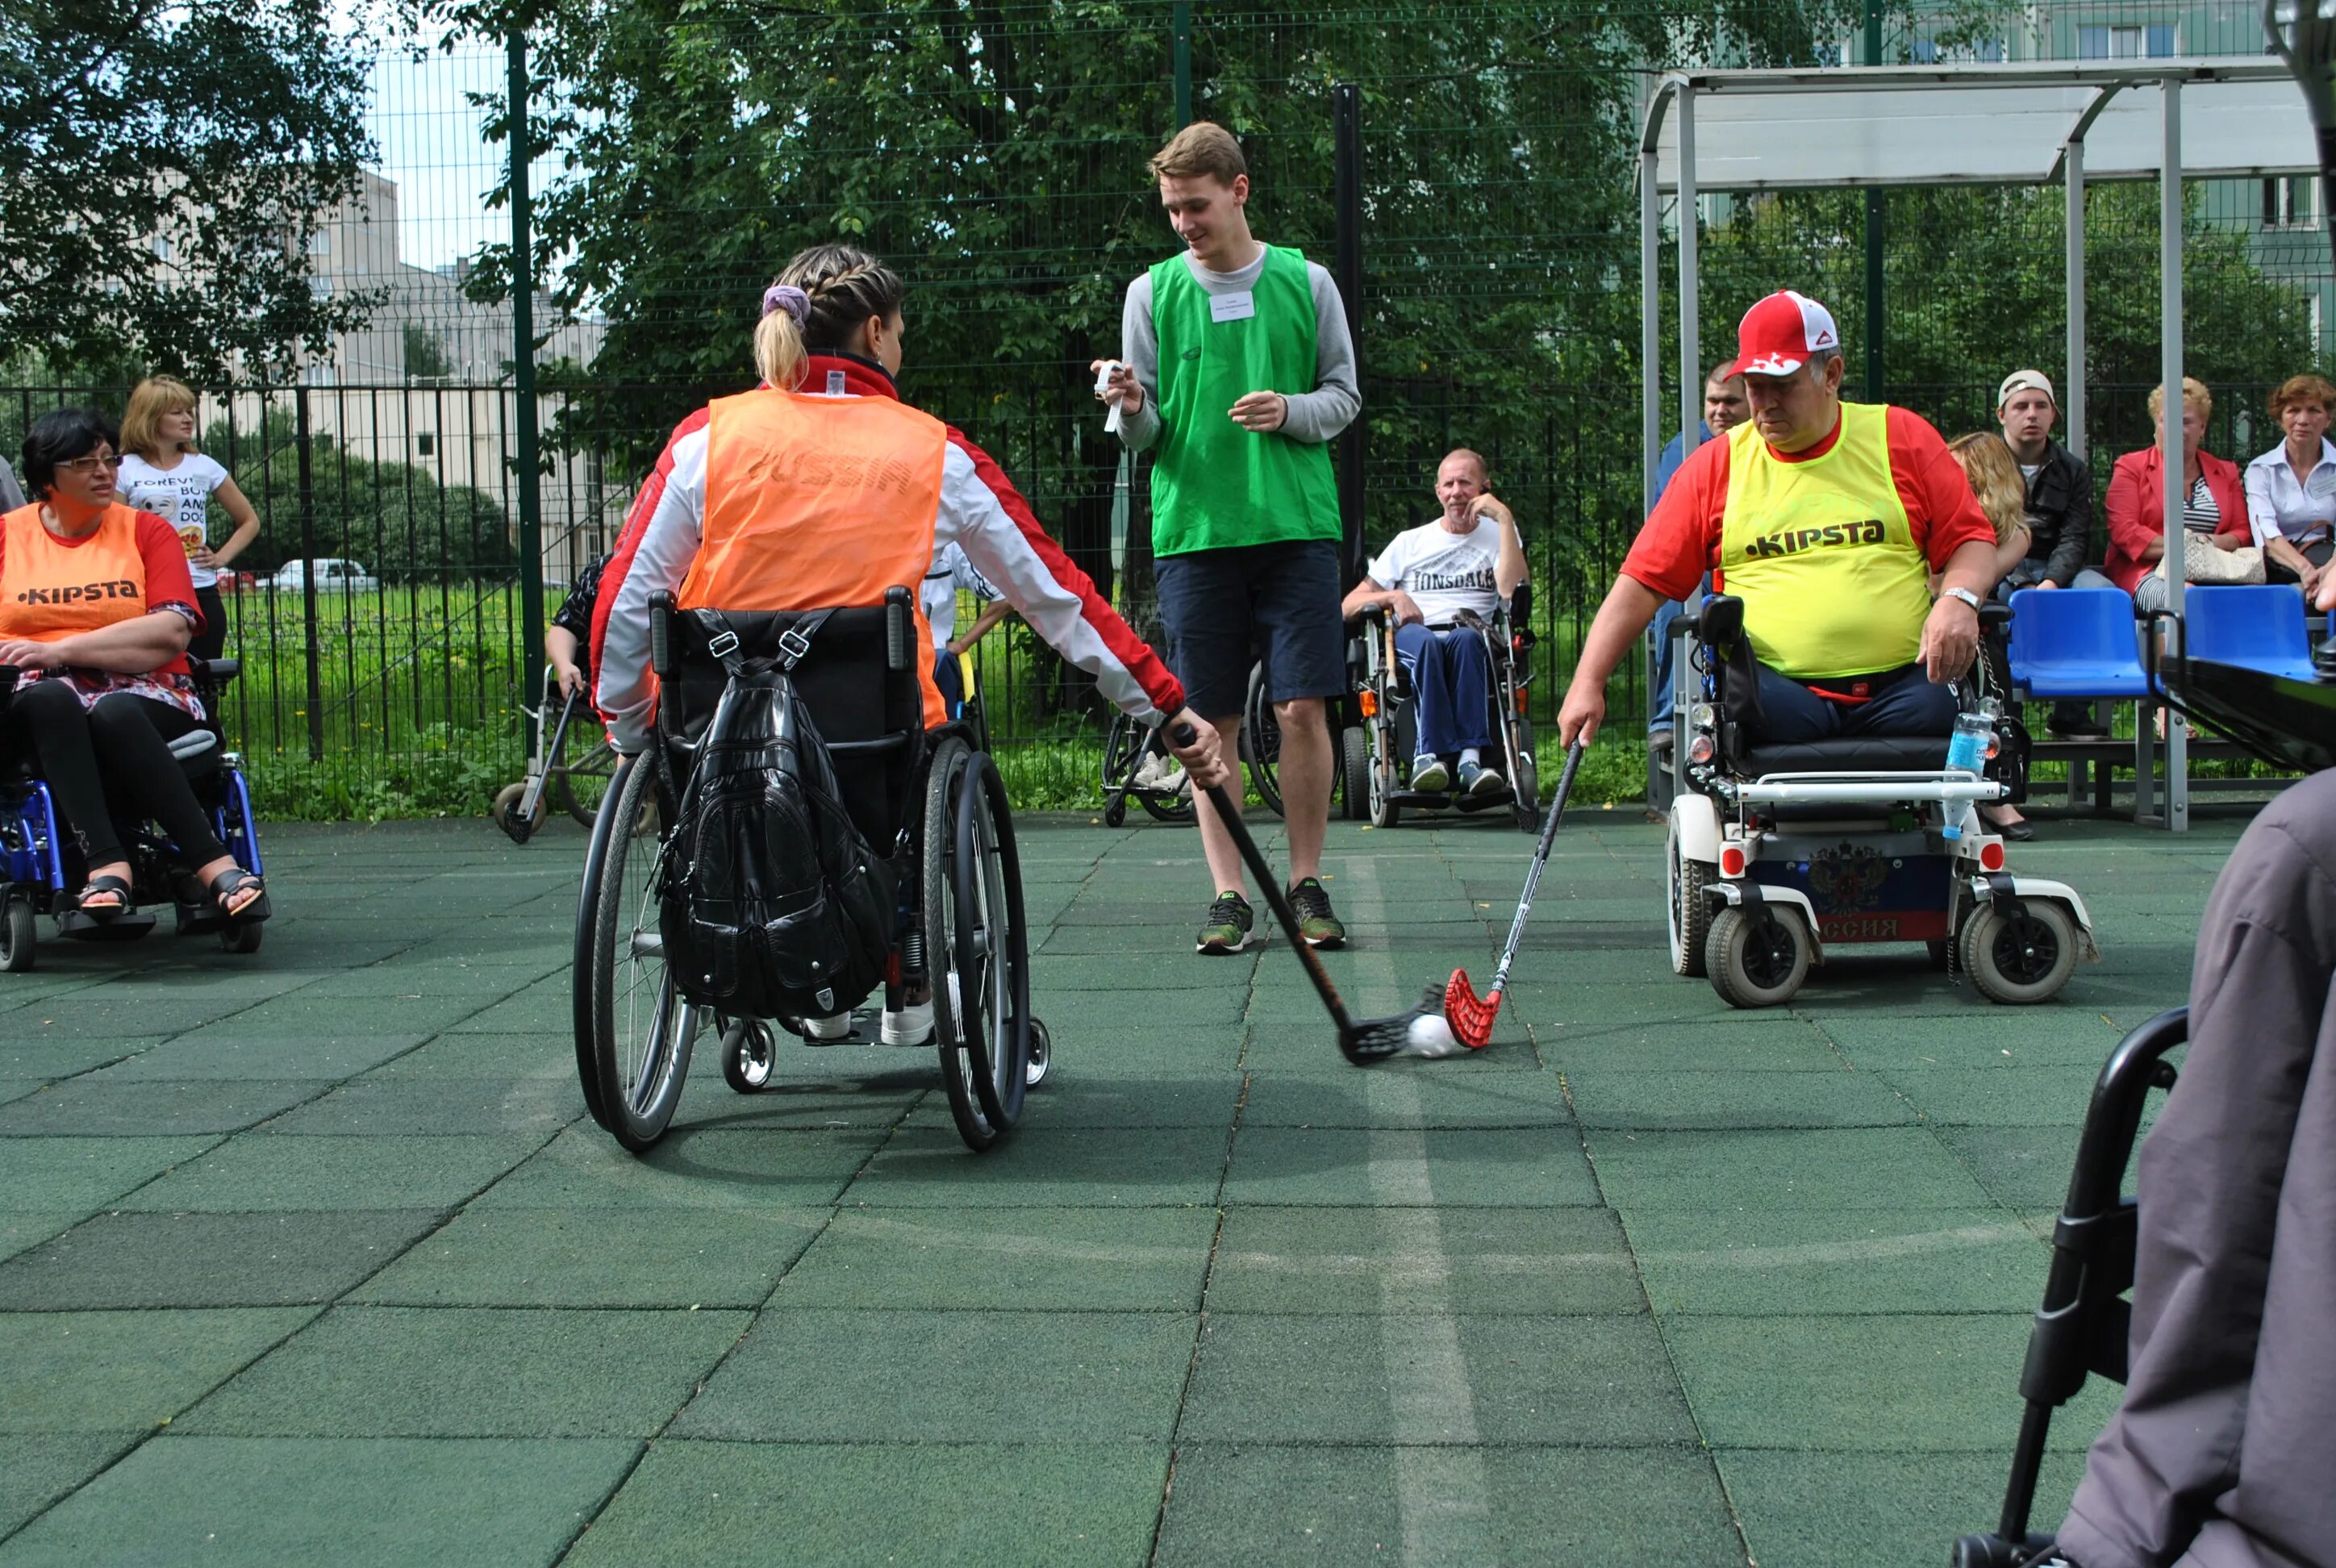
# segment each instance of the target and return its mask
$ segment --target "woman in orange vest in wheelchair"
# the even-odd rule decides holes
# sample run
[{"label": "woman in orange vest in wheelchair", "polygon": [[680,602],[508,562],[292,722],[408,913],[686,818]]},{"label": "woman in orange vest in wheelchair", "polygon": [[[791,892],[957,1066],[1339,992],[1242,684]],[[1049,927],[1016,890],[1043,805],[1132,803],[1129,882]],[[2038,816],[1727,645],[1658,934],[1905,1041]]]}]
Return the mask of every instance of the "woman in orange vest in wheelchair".
[{"label": "woman in orange vest in wheelchair", "polygon": [[[1093,676],[1105,698],[1143,721],[1192,726],[1192,745],[1170,745],[1200,785],[1227,777],[1213,727],[1185,708],[1183,688],[1156,653],[1118,617],[1043,527],[997,463],[957,430],[900,401],[894,380],[902,360],[904,285],[896,274],[863,251],[831,244],[797,255],[765,294],[753,346],[762,387],[714,402],[679,424],[635,502],[605,574],[593,631],[598,703],[618,750],[636,753],[649,742],[657,693],[649,665],[649,599],[668,590],[678,607],[770,611],[881,605],[891,586],[915,590],[951,543],[1058,654]],[[883,1024],[887,1042],[920,1045],[930,1031],[929,1002]],[[944,702],[927,665],[920,673],[927,727],[944,722]],[[919,648],[930,646],[922,609],[916,610]]]},{"label": "woman in orange vest in wheelchair", "polygon": [[184,655],[201,621],[184,550],[170,523],[116,500],[117,433],[97,412],[65,409],[35,421],[24,445],[24,482],[35,501],[0,517],[0,663],[19,671],[5,724],[9,750],[28,747],[89,869],[75,908],[102,922],[131,909],[132,872],[109,808],[109,786],[123,803],[161,824],[223,912],[248,921],[266,919],[268,910],[261,880],[244,871],[221,845],[168,743],[202,726],[206,717]]}]

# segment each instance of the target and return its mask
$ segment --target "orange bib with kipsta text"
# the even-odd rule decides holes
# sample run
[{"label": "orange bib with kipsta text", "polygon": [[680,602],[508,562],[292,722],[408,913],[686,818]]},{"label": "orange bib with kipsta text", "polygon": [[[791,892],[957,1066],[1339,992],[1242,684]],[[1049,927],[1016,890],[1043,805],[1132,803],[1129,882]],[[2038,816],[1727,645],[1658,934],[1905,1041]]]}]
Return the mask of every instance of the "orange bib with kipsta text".
[{"label": "orange bib with kipsta text", "polygon": [[[701,546],[676,599],[680,608],[766,611],[881,606],[891,587],[909,589],[919,647],[930,647],[930,635],[914,593],[930,566],[948,436],[941,422],[890,398],[812,396],[764,388],[709,404],[706,494]],[[946,722],[946,706],[927,667],[920,674],[927,727]]]},{"label": "orange bib with kipsta text", "polygon": [[137,541],[137,511],[122,503],[112,504],[92,533],[70,543],[53,535],[41,521],[39,502],[33,502],[0,517],[0,638],[51,642],[147,614],[145,561]]}]

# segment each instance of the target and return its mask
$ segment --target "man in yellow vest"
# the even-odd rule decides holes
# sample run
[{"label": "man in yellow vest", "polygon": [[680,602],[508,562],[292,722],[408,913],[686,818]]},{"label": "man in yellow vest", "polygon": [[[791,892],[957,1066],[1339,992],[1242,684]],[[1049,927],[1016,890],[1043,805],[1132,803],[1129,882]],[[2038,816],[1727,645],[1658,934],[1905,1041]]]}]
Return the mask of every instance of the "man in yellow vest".
[{"label": "man in yellow vest", "polygon": [[[1784,290],[1757,303],[1740,323],[1738,364],[1747,386],[1752,418],[1691,453],[1643,526],[1591,629],[1558,721],[1562,742],[1592,739],[1604,715],[1604,683],[1665,600],[1687,597],[1708,569],[1718,589],[1744,599],[1746,634],[1760,664],[1761,741],[1785,743],[1855,735],[1949,735],[1956,712],[1947,683],[1969,668],[1978,646],[1978,608],[1994,580],[1994,534],[1961,469],[1933,426],[1904,408],[1843,402],[1841,344],[1831,315],[1817,301]],[[1928,583],[1932,571],[1943,574],[1935,603]]]}]

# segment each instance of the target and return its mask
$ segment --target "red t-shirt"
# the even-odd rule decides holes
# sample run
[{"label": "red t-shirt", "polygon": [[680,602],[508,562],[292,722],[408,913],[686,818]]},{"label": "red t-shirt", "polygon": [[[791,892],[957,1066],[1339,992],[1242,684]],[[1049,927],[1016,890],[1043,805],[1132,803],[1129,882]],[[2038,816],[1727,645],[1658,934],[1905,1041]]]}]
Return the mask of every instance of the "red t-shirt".
[{"label": "red t-shirt", "polygon": [[[1686,459],[1641,528],[1621,570],[1666,599],[1683,599],[1695,591],[1705,573],[1718,570],[1730,465],[1729,439],[1725,434],[1702,443]],[[1935,428],[1910,410],[1890,405],[1885,419],[1891,471],[1917,547],[1922,550],[1932,570],[1942,570],[1956,550],[1973,540],[1993,546],[1996,536],[1959,463]],[[1831,450],[1842,432],[1838,421],[1832,434],[1802,453],[1770,453],[1781,463],[1807,462]]]}]

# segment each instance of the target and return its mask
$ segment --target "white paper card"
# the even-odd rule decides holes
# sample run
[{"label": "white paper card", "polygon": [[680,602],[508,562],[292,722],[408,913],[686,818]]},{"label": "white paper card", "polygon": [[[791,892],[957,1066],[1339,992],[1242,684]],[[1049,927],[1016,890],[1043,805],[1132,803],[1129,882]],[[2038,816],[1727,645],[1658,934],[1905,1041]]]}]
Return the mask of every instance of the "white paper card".
[{"label": "white paper card", "polygon": [[1253,292],[1248,289],[1224,294],[1212,295],[1210,299],[1212,322],[1218,324],[1251,318],[1256,314]]}]

